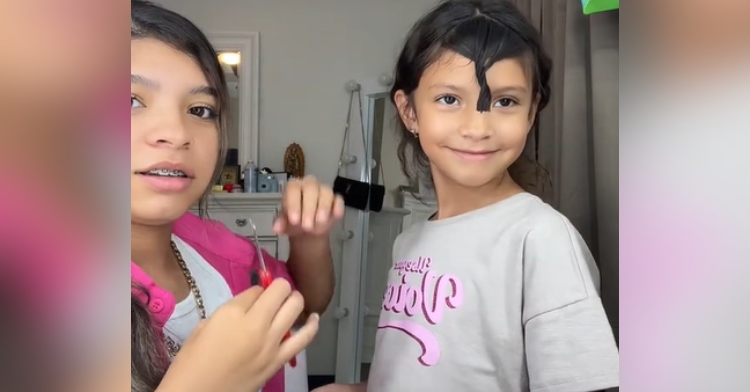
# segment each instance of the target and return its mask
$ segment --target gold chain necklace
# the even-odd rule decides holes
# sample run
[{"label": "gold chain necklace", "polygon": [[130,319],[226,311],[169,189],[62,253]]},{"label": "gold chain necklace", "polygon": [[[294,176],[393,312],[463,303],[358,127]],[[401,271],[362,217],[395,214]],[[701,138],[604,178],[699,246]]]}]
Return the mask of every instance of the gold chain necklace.
[{"label": "gold chain necklace", "polygon": [[[199,314],[201,320],[206,319],[206,311],[201,293],[194,279],[175,242],[171,240],[171,247],[174,255],[178,263],[194,297],[198,308]],[[180,345],[171,338],[165,334],[165,341],[169,355],[173,358],[180,349]]]}]

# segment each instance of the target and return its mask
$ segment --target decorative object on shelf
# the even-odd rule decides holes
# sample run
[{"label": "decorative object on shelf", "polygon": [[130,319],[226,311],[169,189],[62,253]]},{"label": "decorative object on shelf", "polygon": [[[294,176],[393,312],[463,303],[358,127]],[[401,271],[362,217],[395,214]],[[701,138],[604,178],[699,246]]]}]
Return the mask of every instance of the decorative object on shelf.
[{"label": "decorative object on shelf", "polygon": [[278,183],[278,191],[279,193],[283,193],[286,187],[286,184],[290,175],[286,172],[276,172],[272,174],[274,174]]},{"label": "decorative object on shelf", "polygon": [[287,147],[284,157],[284,171],[288,173],[293,178],[303,178],[305,174],[305,160],[303,151],[300,145],[296,143],[293,143]]},{"label": "decorative object on shelf", "polygon": [[225,165],[222,170],[218,182],[219,185],[236,184],[240,182],[240,175],[241,169],[239,165]]},{"label": "decorative object on shelf", "polygon": [[[362,211],[370,210],[376,212],[382,211],[385,193],[385,186],[371,183],[369,174],[367,182],[355,180],[347,178],[342,175],[342,168],[353,161],[346,153],[346,147],[348,142],[352,109],[351,108],[356,94],[358,98],[358,104],[362,137],[363,152],[367,151],[361,92],[361,86],[355,81],[348,81],[345,87],[350,94],[344,133],[341,149],[337,175],[334,181],[333,188],[334,192],[341,195],[344,200],[345,205]],[[372,171],[370,167],[365,162],[366,172],[369,173]],[[382,166],[380,168],[382,176],[383,171]]]},{"label": "decorative object on shelf", "polygon": [[239,165],[238,156],[239,156],[238,151],[238,149],[234,148],[230,148],[232,149],[228,149],[226,158],[225,163],[225,165]]},{"label": "decorative object on shelf", "polygon": [[258,169],[256,164],[251,160],[246,163],[244,170],[244,177],[243,181],[244,187],[244,191],[247,193],[252,193],[257,191],[258,173]]},{"label": "decorative object on shelf", "polygon": [[588,15],[595,13],[610,11],[619,9],[619,0],[581,0],[583,8],[583,14]]},{"label": "decorative object on shelf", "polygon": [[257,191],[260,193],[279,193],[279,184],[275,174],[271,173],[266,173],[264,174],[259,174],[258,177]]}]

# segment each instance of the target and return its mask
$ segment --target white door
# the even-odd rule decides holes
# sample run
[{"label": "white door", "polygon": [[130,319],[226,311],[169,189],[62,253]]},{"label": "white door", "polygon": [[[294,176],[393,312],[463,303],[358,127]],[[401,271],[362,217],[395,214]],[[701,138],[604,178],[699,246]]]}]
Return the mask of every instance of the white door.
[{"label": "white door", "polygon": [[[339,302],[334,314],[338,321],[338,334],[336,352],[336,366],[335,377],[337,383],[355,383],[360,381],[361,342],[364,312],[363,282],[366,281],[367,244],[369,220],[369,212],[347,207],[343,220],[343,225],[341,252],[341,264],[339,280]],[[341,171],[346,178],[366,182],[370,180],[368,163],[371,158],[371,152],[365,150],[365,145],[370,146],[367,140],[368,136],[362,132],[358,100],[355,93],[351,117],[348,150],[349,163]]]},{"label": "white door", "polygon": [[[333,311],[338,320],[335,378],[337,383],[354,383],[360,381],[363,355],[363,340],[364,320],[367,315],[367,274],[368,244],[370,236],[370,213],[347,207],[343,222],[343,230],[340,236],[346,238],[341,245],[341,263],[339,281],[339,296],[338,307]],[[355,157],[354,162],[347,164],[342,172],[350,179],[369,182],[374,172],[380,169],[373,159],[373,144],[380,146],[381,140],[373,140],[373,127],[376,121],[374,116],[375,98],[388,98],[388,86],[382,84],[383,77],[372,77],[359,83],[362,100],[361,112],[356,91],[351,110],[350,130],[347,155]],[[346,83],[350,88],[353,83]]]}]

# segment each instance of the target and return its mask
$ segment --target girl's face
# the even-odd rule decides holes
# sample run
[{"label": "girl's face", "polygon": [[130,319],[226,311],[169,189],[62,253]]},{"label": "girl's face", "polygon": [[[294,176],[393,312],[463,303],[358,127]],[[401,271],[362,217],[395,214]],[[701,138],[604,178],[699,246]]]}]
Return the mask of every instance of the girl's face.
[{"label": "girl's face", "polygon": [[199,200],[211,182],[219,152],[219,135],[216,105],[216,90],[210,86],[200,66],[191,57],[155,39],[131,40],[131,222],[152,225],[167,224],[177,219]]},{"label": "girl's face", "polygon": [[448,185],[458,185],[466,187],[480,187],[500,180],[509,167],[523,151],[528,133],[534,121],[534,101],[524,65],[521,61],[510,59],[499,61],[486,71],[486,80],[492,94],[489,112],[476,111],[481,88],[477,82],[474,62],[453,52],[448,52],[426,69],[413,96],[412,105],[408,105],[408,97],[400,90],[394,97],[402,119],[407,128],[417,132],[420,143],[430,161],[434,183],[438,187]]}]

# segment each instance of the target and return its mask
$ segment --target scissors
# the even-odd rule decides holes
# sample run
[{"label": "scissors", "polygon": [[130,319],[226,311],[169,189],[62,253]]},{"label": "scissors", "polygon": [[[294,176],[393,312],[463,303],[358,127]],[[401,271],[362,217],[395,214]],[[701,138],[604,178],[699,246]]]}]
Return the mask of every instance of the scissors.
[{"label": "scissors", "polygon": [[[252,220],[248,219],[252,229],[253,240],[256,250],[260,268],[251,272],[251,286],[261,285],[265,289],[269,287],[273,280],[273,277],[267,268],[262,249],[260,245],[256,227]],[[292,368],[296,367],[296,357],[292,357],[289,362],[289,364]],[[290,338],[291,336],[291,331],[287,331],[282,340],[282,342]]]}]

